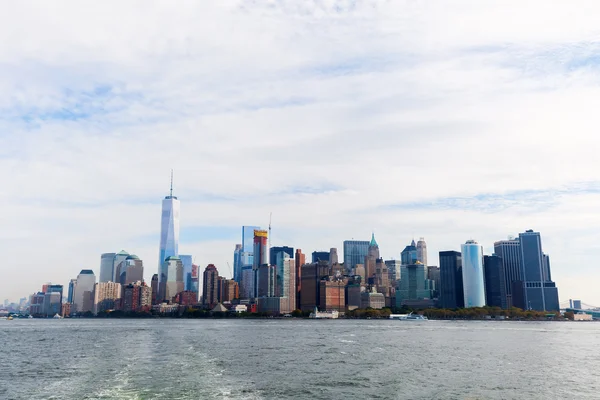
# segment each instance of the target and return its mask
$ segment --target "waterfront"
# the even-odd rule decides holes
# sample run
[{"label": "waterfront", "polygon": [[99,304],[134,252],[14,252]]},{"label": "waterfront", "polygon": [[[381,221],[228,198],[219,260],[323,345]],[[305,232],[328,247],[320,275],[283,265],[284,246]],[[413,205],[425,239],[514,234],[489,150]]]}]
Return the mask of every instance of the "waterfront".
[{"label": "waterfront", "polygon": [[383,320],[347,320],[325,321],[295,320],[24,320],[0,321],[0,341],[3,345],[0,367],[0,398],[7,399],[262,399],[302,398],[319,399],[345,398],[416,399],[596,399],[600,394],[597,351],[600,346],[600,324],[590,323],[446,321],[406,322]]}]

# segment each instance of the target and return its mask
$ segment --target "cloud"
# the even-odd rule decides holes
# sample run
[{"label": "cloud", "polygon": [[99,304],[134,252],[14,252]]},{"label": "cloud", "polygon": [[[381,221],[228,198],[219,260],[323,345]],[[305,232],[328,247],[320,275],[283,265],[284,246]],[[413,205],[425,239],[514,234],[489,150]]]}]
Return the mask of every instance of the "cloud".
[{"label": "cloud", "polygon": [[[599,92],[597,2],[553,5],[532,1],[508,9],[504,3],[462,1],[433,5],[419,2],[333,1],[312,2],[225,1],[211,4],[184,1],[175,9],[168,2],[84,5],[66,0],[50,5],[11,3],[0,18],[0,84],[0,153],[2,253],[6,255],[0,294],[13,299],[34,291],[47,280],[66,284],[82,267],[98,271],[100,253],[125,249],[145,259],[147,278],[156,270],[160,203],[168,191],[170,168],[175,169],[175,192],[182,202],[182,253],[193,253],[201,265],[214,263],[226,273],[241,225],[266,225],[273,212],[273,244],[298,246],[307,252],[341,246],[345,238],[367,238],[374,229],[384,257],[396,257],[413,236],[426,236],[432,261],[437,251],[457,247],[474,236],[490,251],[493,241],[529,228],[541,230],[562,298],[581,297],[588,303],[600,304],[593,282],[600,278],[589,261],[594,257],[600,139],[595,130],[600,121],[595,105]],[[585,275],[590,278],[576,286],[574,276]]]}]

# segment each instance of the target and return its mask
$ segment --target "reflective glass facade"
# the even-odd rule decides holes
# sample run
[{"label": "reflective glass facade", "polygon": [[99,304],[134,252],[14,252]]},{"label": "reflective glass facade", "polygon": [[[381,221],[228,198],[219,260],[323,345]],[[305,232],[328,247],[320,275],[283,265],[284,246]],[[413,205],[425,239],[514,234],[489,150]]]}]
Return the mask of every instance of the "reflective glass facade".
[{"label": "reflective glass facade", "polygon": [[369,247],[370,241],[362,241],[348,240],[343,242],[344,252],[344,266],[347,272],[351,272],[351,270],[355,268],[357,264],[364,264],[365,258],[368,254]]},{"label": "reflective glass facade", "polygon": [[115,253],[105,253],[101,255],[101,262],[100,269],[99,282],[108,282],[113,280],[114,276],[114,261]]},{"label": "reflective glass facade", "polygon": [[483,268],[483,247],[474,241],[470,240],[461,246],[462,252],[462,272],[463,280],[464,302],[464,307],[482,307],[486,305],[485,298],[484,273]]},{"label": "reflective glass facade", "polygon": [[[179,257],[178,247],[180,228],[180,201],[175,196],[167,196],[162,202],[161,226],[159,255],[159,269],[167,258],[171,256]],[[159,273],[159,282],[163,282],[160,280],[162,274]]]}]

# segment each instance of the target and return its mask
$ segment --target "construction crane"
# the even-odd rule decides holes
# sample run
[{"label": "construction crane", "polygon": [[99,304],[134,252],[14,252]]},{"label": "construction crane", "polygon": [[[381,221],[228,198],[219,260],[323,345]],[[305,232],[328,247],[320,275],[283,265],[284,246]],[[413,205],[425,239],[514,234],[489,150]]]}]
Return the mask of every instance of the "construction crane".
[{"label": "construction crane", "polygon": [[272,212],[270,212],[270,216],[268,229],[269,243],[269,248],[271,248],[271,228],[272,216]]},{"label": "construction crane", "polygon": [[233,280],[233,273],[230,265],[228,261],[227,260],[227,264],[230,272],[230,276],[232,277]]}]

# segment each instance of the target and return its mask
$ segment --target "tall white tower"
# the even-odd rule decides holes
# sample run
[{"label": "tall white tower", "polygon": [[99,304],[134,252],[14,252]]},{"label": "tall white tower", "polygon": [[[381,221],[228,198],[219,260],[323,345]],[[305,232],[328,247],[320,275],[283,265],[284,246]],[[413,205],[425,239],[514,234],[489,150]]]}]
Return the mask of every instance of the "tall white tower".
[{"label": "tall white tower", "polygon": [[416,248],[417,246],[417,260],[423,264],[423,265],[428,266],[427,253],[427,246],[424,238],[422,236],[417,243]]},{"label": "tall white tower", "polygon": [[483,269],[483,247],[473,240],[468,240],[465,244],[461,245],[462,255],[462,274],[463,282],[464,304],[464,308],[475,307],[482,307],[486,305],[485,298],[484,272]]},{"label": "tall white tower", "polygon": [[169,196],[165,197],[162,202],[161,230],[160,237],[159,260],[158,271],[159,269],[159,285],[162,281],[161,267],[166,259],[171,256],[177,257],[179,256],[178,249],[180,226],[180,201],[173,194],[173,172],[171,169],[171,183]]}]

